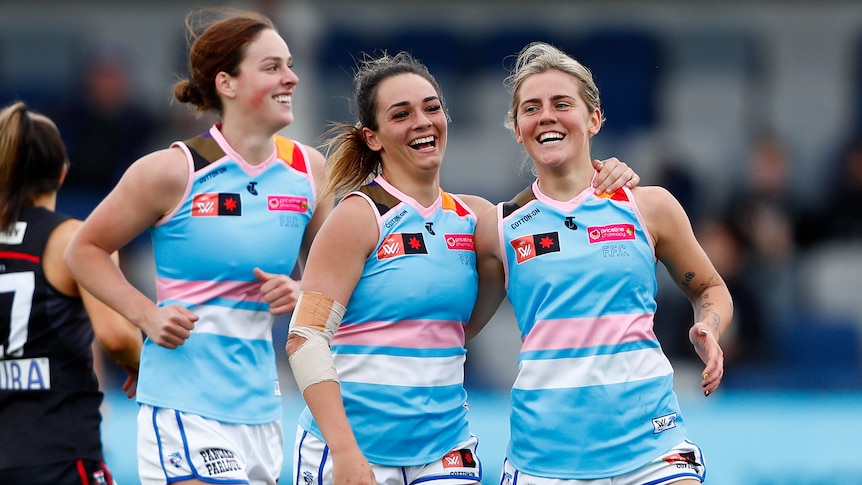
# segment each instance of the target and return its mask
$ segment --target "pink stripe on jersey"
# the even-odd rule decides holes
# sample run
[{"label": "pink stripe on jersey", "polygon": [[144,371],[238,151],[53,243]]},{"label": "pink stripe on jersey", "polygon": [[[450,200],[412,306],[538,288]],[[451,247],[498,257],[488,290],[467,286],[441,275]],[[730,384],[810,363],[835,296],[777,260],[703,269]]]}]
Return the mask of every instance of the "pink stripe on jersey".
[{"label": "pink stripe on jersey", "polygon": [[426,348],[448,348],[464,346],[464,333],[462,323],[455,321],[431,320],[406,320],[397,322],[371,322],[367,323],[342,325],[338,330],[332,340],[332,345],[362,345],[421,349]]},{"label": "pink stripe on jersey", "polygon": [[176,300],[196,304],[201,304],[216,298],[222,298],[240,301],[263,302],[263,296],[260,290],[262,283],[257,281],[247,282],[227,281],[223,282],[205,281],[186,281],[156,277],[156,291],[158,300]]},{"label": "pink stripe on jersey", "polygon": [[551,350],[562,349],[574,349],[647,340],[657,340],[653,330],[653,314],[637,315],[624,315],[611,315],[594,318],[581,318],[546,320],[537,321],[524,342],[521,351]]}]

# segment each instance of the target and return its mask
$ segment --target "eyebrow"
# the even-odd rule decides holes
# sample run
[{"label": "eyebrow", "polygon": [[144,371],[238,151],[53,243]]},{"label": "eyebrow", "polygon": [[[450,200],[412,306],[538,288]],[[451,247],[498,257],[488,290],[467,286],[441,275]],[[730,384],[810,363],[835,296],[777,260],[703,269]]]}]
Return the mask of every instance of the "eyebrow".
[{"label": "eyebrow", "polygon": [[[557,101],[561,99],[576,99],[576,97],[570,95],[559,94],[550,97],[551,101]],[[540,103],[540,98],[529,98],[531,99],[526,99],[520,102],[519,107],[525,104],[536,103]]]},{"label": "eyebrow", "polygon": [[[387,109],[387,111],[394,108],[406,106],[411,103],[408,101],[401,101],[391,104]],[[439,97],[435,95],[436,96],[429,96],[423,99],[421,103],[425,103],[437,100],[439,100]]]}]

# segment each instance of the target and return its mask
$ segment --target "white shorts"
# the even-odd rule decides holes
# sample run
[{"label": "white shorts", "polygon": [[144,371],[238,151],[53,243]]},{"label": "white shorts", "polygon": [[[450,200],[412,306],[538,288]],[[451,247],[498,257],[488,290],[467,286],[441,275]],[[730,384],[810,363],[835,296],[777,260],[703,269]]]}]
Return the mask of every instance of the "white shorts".
[{"label": "white shorts", "polygon": [[[478,442],[475,436],[457,446],[440,460],[426,465],[397,467],[370,464],[378,485],[407,485],[433,482],[434,485],[476,485],[482,481],[481,465],[476,454]],[[332,459],[326,444],[298,426],[295,444],[293,468],[294,485],[332,485]]]},{"label": "white shorts", "polygon": [[699,447],[693,443],[686,440],[647,464],[631,472],[610,478],[587,480],[546,478],[534,476],[518,471],[506,458],[500,484],[504,485],[518,485],[522,484],[539,485],[640,485],[644,484],[657,485],[665,485],[684,480],[696,480],[703,483],[705,476],[705,464],[703,455]]},{"label": "white shorts", "polygon": [[283,434],[280,420],[262,425],[246,425],[225,423],[174,410],[141,405],[137,420],[138,434],[137,441],[139,474],[142,485],[166,484],[185,480],[196,479],[210,483],[249,484],[254,485],[275,485],[280,475],[283,459]]}]

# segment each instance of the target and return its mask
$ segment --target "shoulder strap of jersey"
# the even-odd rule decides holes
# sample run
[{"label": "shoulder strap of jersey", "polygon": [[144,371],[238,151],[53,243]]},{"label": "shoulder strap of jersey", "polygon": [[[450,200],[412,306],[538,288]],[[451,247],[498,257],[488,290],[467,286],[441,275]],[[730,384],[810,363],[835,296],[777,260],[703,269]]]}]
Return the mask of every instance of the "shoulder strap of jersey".
[{"label": "shoulder strap of jersey", "polygon": [[368,196],[373,201],[380,216],[382,216],[401,202],[401,201],[391,194],[378,184],[372,181],[371,183],[360,188],[358,191]]},{"label": "shoulder strap of jersey", "polygon": [[216,140],[209,136],[203,135],[199,135],[183,142],[188,147],[193,159],[195,173],[211,163],[225,156],[224,152]]},{"label": "shoulder strap of jersey", "polygon": [[532,189],[532,186],[529,186],[513,197],[510,201],[503,203],[503,218],[507,217],[512,213],[532,200],[537,199]]}]

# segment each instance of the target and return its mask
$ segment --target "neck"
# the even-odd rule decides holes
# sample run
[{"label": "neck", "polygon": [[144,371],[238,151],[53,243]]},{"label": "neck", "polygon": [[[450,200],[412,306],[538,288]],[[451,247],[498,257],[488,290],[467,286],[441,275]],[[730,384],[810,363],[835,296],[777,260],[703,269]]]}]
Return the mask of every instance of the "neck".
[{"label": "neck", "polygon": [[406,176],[406,174],[395,171],[386,171],[384,168],[384,172],[380,175],[393,186],[406,195],[414,199],[418,203],[424,207],[429,207],[437,200],[440,194],[439,173],[427,178],[421,178]]},{"label": "neck", "polygon": [[578,162],[577,167],[566,166],[558,167],[548,167],[537,165],[537,170],[540,190],[547,196],[558,201],[569,201],[591,186],[595,171],[589,161],[586,164]]},{"label": "neck", "polygon": [[261,133],[249,128],[252,124],[247,124],[222,122],[220,130],[225,139],[232,148],[248,163],[252,165],[257,165],[264,162],[272,155],[274,148],[273,137],[275,133]]},{"label": "neck", "polygon": [[35,198],[32,205],[35,207],[41,207],[52,211],[56,210],[56,206],[57,192],[42,195]]}]

